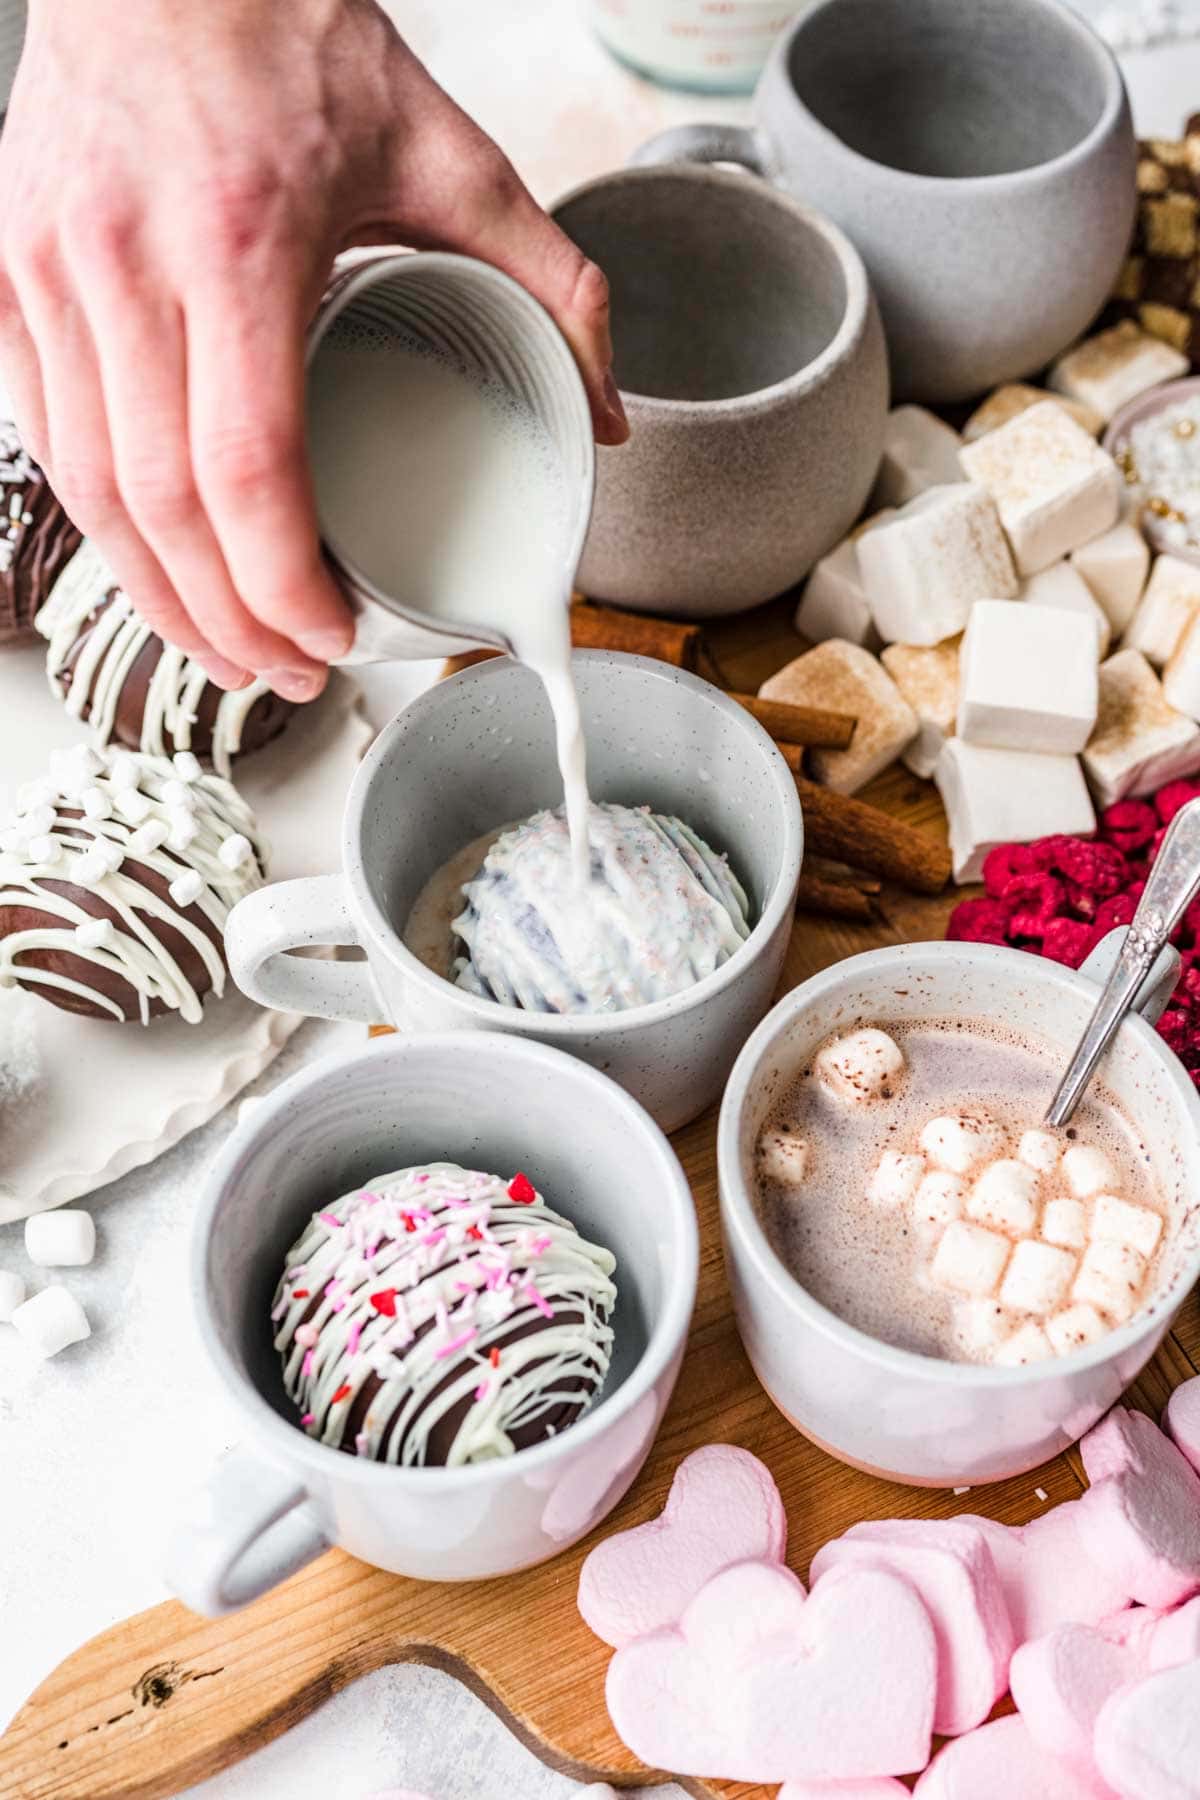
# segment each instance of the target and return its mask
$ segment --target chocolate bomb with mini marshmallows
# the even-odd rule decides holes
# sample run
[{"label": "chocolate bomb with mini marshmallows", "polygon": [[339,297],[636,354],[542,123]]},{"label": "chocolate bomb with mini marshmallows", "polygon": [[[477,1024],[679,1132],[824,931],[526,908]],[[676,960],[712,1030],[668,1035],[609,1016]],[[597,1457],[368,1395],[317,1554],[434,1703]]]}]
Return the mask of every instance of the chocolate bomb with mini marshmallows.
[{"label": "chocolate bomb with mini marshmallows", "polygon": [[613,1337],[609,1320],[616,1298],[612,1253],[583,1239],[572,1223],[553,1212],[523,1172],[508,1178],[436,1162],[377,1177],[316,1213],[289,1253],[270,1313],[286,1389],[312,1439],[354,1455],[401,1466],[461,1466],[512,1454],[562,1433],[593,1403],[609,1369]]},{"label": "chocolate bomb with mini marshmallows", "polygon": [[0,645],[34,635],[34,620],[59,575],[78,549],[82,536],[68,518],[41,469],[24,450],[14,424],[0,418]]},{"label": "chocolate bomb with mini marshmallows", "polygon": [[201,665],[157,636],[142,619],[94,546],[85,542],[63,572],[35,623],[48,642],[47,673],[51,689],[74,716],[88,723],[101,743],[115,742],[156,757],[189,750],[227,777],[234,757],[256,750],[279,734],[296,707],[272,692],[261,678],[237,692],[225,692],[210,681]]},{"label": "chocolate bomb with mini marshmallows", "polygon": [[55,754],[48,777],[28,784],[19,792],[17,817],[0,834],[0,988],[20,986],[68,1011],[98,1019],[142,1021],[170,1012],[199,1024],[205,996],[225,991],[224,927],[230,908],[262,882],[264,859],[253,816],[229,783],[205,772],[190,751],[169,760],[121,751],[102,753],[80,744]]}]

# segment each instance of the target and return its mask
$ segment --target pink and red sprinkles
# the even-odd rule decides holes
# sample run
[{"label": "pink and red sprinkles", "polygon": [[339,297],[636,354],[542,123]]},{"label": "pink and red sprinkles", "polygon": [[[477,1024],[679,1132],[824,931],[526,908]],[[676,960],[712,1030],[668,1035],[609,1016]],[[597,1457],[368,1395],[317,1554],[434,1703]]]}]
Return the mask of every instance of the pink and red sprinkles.
[{"label": "pink and red sprinkles", "polygon": [[513,1178],[507,1189],[508,1197],[517,1204],[532,1204],[537,1198],[536,1191],[526,1174],[519,1171]]},{"label": "pink and red sprinkles", "polygon": [[[1077,969],[1110,930],[1130,923],[1168,824],[1183,805],[1200,795],[1200,778],[1171,781],[1150,798],[1120,800],[1103,813],[1095,839],[1056,835],[1027,844],[1006,844],[991,850],[983,865],[984,896],[961,901],[951,914],[946,935],[952,941],[1003,944],[1035,953]],[[1172,939],[1182,958],[1181,974],[1169,1006],[1158,1022],[1158,1032],[1186,1066],[1193,1082],[1200,1088],[1200,903],[1188,908]]]}]

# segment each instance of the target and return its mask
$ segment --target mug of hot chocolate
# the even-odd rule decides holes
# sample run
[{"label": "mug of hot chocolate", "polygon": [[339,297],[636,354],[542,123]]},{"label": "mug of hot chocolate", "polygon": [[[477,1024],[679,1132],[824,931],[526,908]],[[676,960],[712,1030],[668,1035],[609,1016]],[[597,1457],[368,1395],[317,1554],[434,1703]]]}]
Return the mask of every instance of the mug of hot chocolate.
[{"label": "mug of hot chocolate", "polygon": [[772,1011],[746,1045],[729,1081],[718,1134],[722,1219],[741,1336],[761,1382],[793,1425],[851,1465],[914,1484],[950,1486],[996,1480],[1037,1466],[1086,1432],[1151,1357],[1200,1270],[1200,1102],[1186,1073],[1151,1027],[1178,971],[1174,952],[1165,952],[1135,1014],[1126,1020],[1067,1126],[1050,1129],[1043,1116],[1125,934],[1111,933],[1079,972],[1002,947],[943,942],[890,947],[847,960],[801,985]]}]

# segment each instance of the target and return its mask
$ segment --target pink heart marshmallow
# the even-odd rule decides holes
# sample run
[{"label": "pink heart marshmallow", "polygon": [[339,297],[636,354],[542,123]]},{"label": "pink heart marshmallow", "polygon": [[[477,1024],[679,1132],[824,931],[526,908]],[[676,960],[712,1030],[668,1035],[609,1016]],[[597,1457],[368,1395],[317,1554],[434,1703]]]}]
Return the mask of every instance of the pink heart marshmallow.
[{"label": "pink heart marshmallow", "polygon": [[1148,1606],[1172,1607],[1200,1591],[1200,1479],[1174,1444],[1144,1415],[1117,1406],[1081,1441],[1081,1454],[1091,1485],[1079,1503],[1080,1537],[1088,1554],[1123,1586],[1130,1597]]},{"label": "pink heart marshmallow", "polygon": [[1200,1475],[1200,1375],[1182,1384],[1173,1392],[1164,1414],[1164,1428],[1195,1471]]},{"label": "pink heart marshmallow", "polygon": [[1020,1717],[1012,1714],[947,1743],[915,1786],[913,1800],[1114,1800],[1105,1784],[1081,1774],[1038,1748]]},{"label": "pink heart marshmallow", "polygon": [[1103,1564],[1098,1564],[1086,1553],[1081,1532],[1080,1501],[1061,1503],[1023,1527],[1009,1527],[977,1515],[959,1515],[959,1519],[979,1527],[991,1549],[1011,1619],[1015,1646],[1043,1635],[1061,1623],[1073,1622],[1094,1624],[1128,1606],[1128,1592]]},{"label": "pink heart marshmallow", "polygon": [[832,1782],[787,1782],[777,1791],[776,1800],[911,1800],[910,1788],[892,1777]]},{"label": "pink heart marshmallow", "polygon": [[1102,1708],[1095,1730],[1095,1757],[1102,1776],[1123,1800],[1200,1800],[1200,1659],[1157,1672],[1113,1695]]}]

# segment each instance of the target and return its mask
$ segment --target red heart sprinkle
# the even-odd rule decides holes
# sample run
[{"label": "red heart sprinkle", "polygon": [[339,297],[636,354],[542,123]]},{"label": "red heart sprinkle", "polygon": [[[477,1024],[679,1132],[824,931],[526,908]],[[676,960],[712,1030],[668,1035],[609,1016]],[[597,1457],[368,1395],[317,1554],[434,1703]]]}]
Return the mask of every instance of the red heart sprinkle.
[{"label": "red heart sprinkle", "polygon": [[297,1288],[292,1290],[292,1298],[307,1298],[310,1294],[310,1290],[303,1288]]},{"label": "red heart sprinkle", "polygon": [[482,1241],[482,1234],[477,1225],[472,1225],[467,1230],[465,1235],[469,1239],[476,1241]]},{"label": "red heart sprinkle", "polygon": [[396,1301],[397,1289],[392,1289],[381,1290],[369,1296],[370,1302],[378,1312],[388,1317],[394,1317],[396,1312]]},{"label": "red heart sprinkle", "polygon": [[536,1200],[536,1191],[526,1175],[522,1172],[518,1172],[509,1185],[507,1191],[509,1198],[519,1204],[530,1204]]},{"label": "red heart sprinkle", "polygon": [[331,1398],[330,1404],[335,1405],[345,1400],[351,1394],[351,1386],[347,1383],[340,1386],[336,1391]]}]

